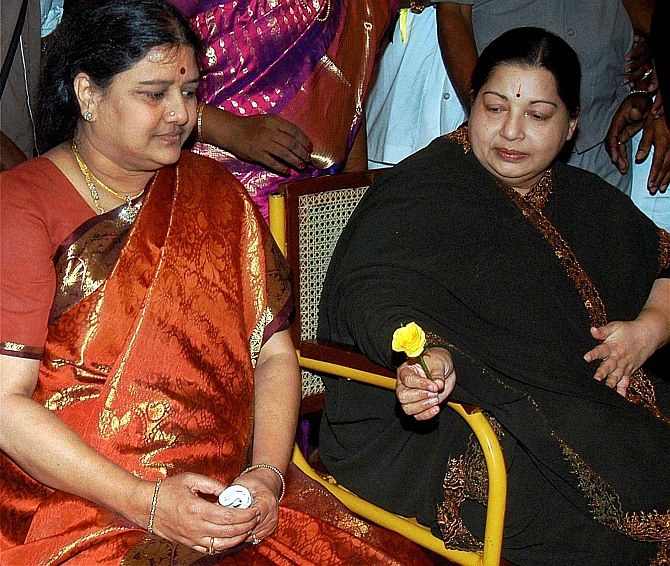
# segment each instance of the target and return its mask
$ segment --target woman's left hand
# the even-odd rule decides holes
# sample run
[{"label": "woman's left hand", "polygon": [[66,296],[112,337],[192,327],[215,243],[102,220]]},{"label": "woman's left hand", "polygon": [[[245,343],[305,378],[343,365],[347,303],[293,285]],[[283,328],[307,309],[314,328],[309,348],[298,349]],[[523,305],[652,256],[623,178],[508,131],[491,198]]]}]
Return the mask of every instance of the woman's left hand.
[{"label": "woman's left hand", "polygon": [[651,333],[647,324],[639,320],[632,321],[616,321],[601,327],[591,327],[591,335],[602,343],[585,354],[584,359],[588,362],[603,360],[594,375],[595,379],[599,381],[605,380],[606,385],[626,398],[627,391],[631,375],[640,368],[656,348],[656,341],[652,339]]},{"label": "woman's left hand", "polygon": [[275,471],[265,468],[257,468],[238,477],[233,483],[244,486],[251,492],[253,499],[252,508],[258,509],[258,524],[249,535],[247,542],[252,542],[256,544],[273,533],[277,527],[279,503],[278,496],[281,492],[281,482]]}]

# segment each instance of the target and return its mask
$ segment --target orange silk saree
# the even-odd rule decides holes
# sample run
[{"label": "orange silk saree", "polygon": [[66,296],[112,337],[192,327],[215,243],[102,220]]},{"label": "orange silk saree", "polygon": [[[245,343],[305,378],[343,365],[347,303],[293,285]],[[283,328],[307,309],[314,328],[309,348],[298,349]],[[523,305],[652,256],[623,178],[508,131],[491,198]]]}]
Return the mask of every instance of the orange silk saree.
[{"label": "orange silk saree", "polygon": [[[219,164],[185,151],[177,165],[159,170],[132,226],[110,220],[87,222],[57,261],[59,283],[35,397],[98,451],[127,470],[148,481],[188,471],[206,475],[229,484],[247,464],[253,434],[254,366],[264,339],[285,326],[292,304],[287,268],[262,219],[243,187]],[[414,563],[423,561],[416,548],[355,518],[316,485],[292,468],[288,474],[288,493],[281,508],[278,531],[258,546],[247,546],[230,558],[210,557],[147,534],[145,530],[84,499],[49,488],[31,479],[2,453],[0,487],[1,563],[6,564],[178,564],[231,562],[237,564],[309,564]],[[113,249],[114,261],[105,256]]]}]

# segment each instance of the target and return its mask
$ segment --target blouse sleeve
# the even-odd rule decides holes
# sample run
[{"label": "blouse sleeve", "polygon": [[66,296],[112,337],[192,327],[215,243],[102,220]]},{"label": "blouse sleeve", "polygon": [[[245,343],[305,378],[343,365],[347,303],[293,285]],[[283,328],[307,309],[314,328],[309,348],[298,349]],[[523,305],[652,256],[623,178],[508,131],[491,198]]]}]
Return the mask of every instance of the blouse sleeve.
[{"label": "blouse sleeve", "polygon": [[0,354],[37,359],[41,358],[46,338],[48,317],[55,288],[55,276],[51,256],[51,248],[46,225],[35,202],[23,191],[14,186],[10,179],[3,179],[1,197],[1,225],[0,229],[1,247],[0,271],[1,275],[0,295],[2,323],[0,333]]},{"label": "blouse sleeve", "polygon": [[63,239],[82,222],[95,215],[93,211],[87,206],[66,178],[52,162],[44,158],[35,158],[1,175],[0,180],[0,354],[36,359],[41,358],[46,340],[49,316],[56,286],[56,277],[53,262],[54,252]]}]

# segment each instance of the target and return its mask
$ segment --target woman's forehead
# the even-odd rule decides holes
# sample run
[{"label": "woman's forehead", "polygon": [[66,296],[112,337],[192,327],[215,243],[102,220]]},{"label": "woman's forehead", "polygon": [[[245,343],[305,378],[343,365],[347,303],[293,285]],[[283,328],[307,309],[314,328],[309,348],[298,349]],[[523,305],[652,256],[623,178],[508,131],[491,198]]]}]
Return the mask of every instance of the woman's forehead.
[{"label": "woman's forehead", "polygon": [[558,93],[556,79],[552,72],[544,68],[532,67],[509,64],[503,64],[495,67],[492,71],[482,89],[485,93],[490,87],[503,88],[509,91],[513,91],[514,95],[522,95],[532,92],[536,95],[541,94],[545,97],[558,98]]}]

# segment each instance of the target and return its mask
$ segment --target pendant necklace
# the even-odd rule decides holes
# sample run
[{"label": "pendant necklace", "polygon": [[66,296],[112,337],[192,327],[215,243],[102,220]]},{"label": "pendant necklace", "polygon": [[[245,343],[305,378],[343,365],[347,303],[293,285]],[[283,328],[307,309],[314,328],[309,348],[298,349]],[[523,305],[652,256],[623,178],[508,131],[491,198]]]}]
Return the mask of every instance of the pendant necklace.
[{"label": "pendant necklace", "polygon": [[72,150],[79,167],[85,178],[87,186],[91,194],[95,207],[101,215],[106,212],[100,204],[100,199],[98,190],[98,186],[118,199],[125,201],[125,205],[119,214],[120,218],[128,223],[132,223],[137,215],[141,203],[136,203],[134,206],[132,202],[144,194],[145,188],[135,195],[122,195],[105,184],[92,173],[84,161],[78,150],[75,139],[72,139]]}]

